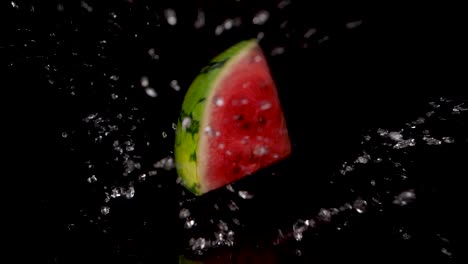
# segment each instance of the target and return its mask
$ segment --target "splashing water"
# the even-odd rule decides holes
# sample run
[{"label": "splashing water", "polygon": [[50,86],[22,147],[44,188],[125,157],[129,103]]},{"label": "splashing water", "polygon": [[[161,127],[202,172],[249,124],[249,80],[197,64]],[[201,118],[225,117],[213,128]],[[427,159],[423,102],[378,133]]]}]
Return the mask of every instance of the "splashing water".
[{"label": "splashing water", "polygon": [[[21,57],[33,65],[38,65],[47,85],[63,102],[65,117],[58,118],[57,140],[78,165],[72,169],[67,169],[66,174],[78,174],[70,186],[85,186],[79,192],[67,195],[96,202],[92,204],[67,202],[67,211],[77,210],[76,223],[63,225],[69,231],[85,229],[90,225],[105,233],[118,229],[118,224],[108,220],[114,217],[129,218],[144,215],[144,219],[130,224],[143,233],[170,227],[158,227],[160,219],[173,217],[179,221],[174,234],[186,250],[197,255],[205,254],[211,249],[241,245],[245,241],[259,239],[245,234],[260,226],[265,237],[258,243],[282,247],[292,241],[297,247],[293,251],[296,256],[306,256],[310,250],[300,247],[324,233],[326,228],[343,231],[356,219],[364,218],[376,212],[385,213],[387,209],[404,210],[418,204],[424,195],[414,180],[413,162],[419,151],[438,151],[447,147],[459,147],[466,142],[466,136],[441,132],[430,124],[439,121],[448,123],[452,119],[462,120],[468,111],[468,103],[441,98],[429,103],[431,109],[399,127],[374,127],[365,133],[360,148],[346,159],[329,176],[331,189],[344,194],[345,200],[311,199],[300,211],[300,215],[292,215],[281,222],[273,216],[257,225],[249,214],[256,216],[269,215],[266,208],[281,200],[268,199],[268,192],[274,193],[273,198],[286,195],[279,189],[271,188],[269,179],[287,182],[299,179],[293,175],[272,169],[276,174],[267,171],[203,197],[195,197],[176,182],[171,124],[177,119],[178,106],[160,105],[160,101],[179,101],[184,95],[181,91],[190,81],[196,71],[194,64],[183,61],[184,51],[170,52],[168,40],[176,36],[187,36],[196,31],[201,40],[210,35],[222,44],[233,36],[256,37],[266,49],[267,60],[271,60],[274,72],[278,70],[276,63],[283,58],[296,53],[295,47],[315,47],[313,43],[326,44],[335,40],[335,32],[330,32],[318,22],[295,27],[296,20],[283,17],[297,2],[282,0],[271,6],[252,9],[256,14],[239,14],[235,9],[226,16],[214,16],[211,9],[200,6],[187,12],[176,7],[155,9],[135,1],[124,1],[123,7],[102,8],[97,3],[81,0],[77,6],[80,15],[87,18],[79,20],[68,15],[77,11],[65,3],[54,4],[53,10],[66,18],[67,24],[59,22],[56,28],[41,29],[45,34],[34,33],[29,26],[17,27],[18,34],[23,34],[32,48]],[[358,18],[354,20],[342,20],[337,27],[350,33],[362,31],[369,22]],[[21,1],[10,1],[11,11],[34,13],[34,9]],[[439,250],[444,256],[453,257],[456,253],[446,241],[439,238],[441,245]],[[394,231],[405,240],[416,239],[409,228]],[[34,39],[48,47],[44,54],[35,53]],[[252,151],[258,156],[270,155],[266,149],[259,146]],[[167,204],[171,204],[175,193],[178,210],[165,210]],[[126,205],[131,208],[144,208],[144,212],[121,214],[127,209]],[[188,129],[194,121],[188,117],[180,121],[183,128]],[[259,110],[267,111],[272,106],[267,102],[258,105]],[[96,33],[88,26],[80,20],[96,23]],[[300,177],[315,177],[313,168]],[[215,136],[220,132],[207,126],[209,135]],[[242,105],[255,103],[244,99],[238,102]],[[225,101],[217,101],[216,106],[227,107]],[[94,18],[103,15],[102,24],[98,24]],[[264,180],[264,184],[255,185],[255,178]],[[68,110],[78,106],[80,110],[79,114]],[[193,31],[171,33],[189,28]],[[289,90],[278,85],[282,92]],[[367,176],[366,170],[376,173]],[[62,61],[73,62],[72,67]],[[290,44],[297,39],[303,42]],[[93,47],[90,51],[82,47]],[[166,67],[169,74],[161,70]],[[247,36],[244,31],[252,31]]]}]

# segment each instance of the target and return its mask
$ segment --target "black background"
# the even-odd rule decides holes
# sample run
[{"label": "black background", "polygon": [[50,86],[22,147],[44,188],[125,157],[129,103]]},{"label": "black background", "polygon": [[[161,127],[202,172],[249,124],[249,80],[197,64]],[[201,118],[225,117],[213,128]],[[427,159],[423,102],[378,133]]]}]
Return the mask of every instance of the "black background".
[{"label": "black background", "polygon": [[[255,37],[260,30],[266,34],[261,43],[276,81],[293,143],[293,157],[275,168],[280,176],[270,181],[263,181],[270,171],[261,172],[242,183],[258,191],[258,197],[244,209],[247,226],[239,232],[239,245],[253,246],[267,242],[276,226],[288,225],[295,219],[308,216],[320,208],[338,206],[350,198],[341,191],[356,186],[346,183],[339,187],[329,184],[331,175],[342,162],[359,151],[360,136],[370,128],[385,127],[395,128],[425,113],[427,102],[441,96],[462,100],[456,91],[466,87],[462,73],[467,71],[461,39],[464,19],[455,7],[402,5],[395,3],[370,4],[354,1],[345,4],[333,1],[295,1],[280,11],[274,1],[135,1],[88,1],[94,11],[88,12],[76,1],[63,2],[64,12],[57,12],[57,2],[17,1],[18,9],[8,5],[4,8],[10,16],[2,43],[12,90],[19,95],[19,102],[8,110],[20,114],[8,127],[19,127],[21,140],[16,143],[19,181],[14,196],[25,210],[21,230],[27,230],[20,240],[22,251],[40,263],[173,263],[184,252],[185,238],[178,219],[179,187],[174,184],[174,171],[139,186],[135,199],[114,204],[108,217],[93,224],[89,221],[99,215],[103,192],[88,185],[86,178],[90,176],[84,161],[92,159],[107,185],[125,182],[118,174],[118,168],[103,165],[113,158],[106,148],[91,141],[81,120],[92,112],[134,114],[136,119],[144,118],[132,136],[137,147],[147,141],[152,143],[151,147],[139,149],[144,165],[169,155],[172,146],[171,135],[163,140],[158,136],[176,120],[185,90],[201,68],[214,56],[239,40]],[[420,191],[416,204],[403,209],[390,207],[381,212],[371,211],[364,215],[349,216],[350,226],[341,232],[325,227],[298,246],[288,244],[275,249],[282,263],[312,263],[320,259],[356,261],[432,261],[443,263],[458,260],[460,243],[456,236],[462,226],[460,222],[463,205],[461,176],[466,175],[466,142],[442,150],[422,149],[415,154],[410,187]],[[243,25],[216,37],[213,29],[227,18],[241,16]],[[153,100],[137,89],[141,76],[148,76],[159,95]],[[461,117],[454,125],[447,125],[443,131],[463,138],[467,126]],[[270,10],[270,18],[264,26],[252,25],[251,18],[261,9]],[[173,27],[166,25],[164,14],[166,7],[177,11],[178,23]],[[207,16],[206,26],[200,29],[192,27],[200,7]],[[276,46],[285,47],[285,54],[273,58],[268,52]],[[176,78],[183,89],[179,92],[170,89],[167,83]],[[161,56],[158,61],[151,60],[147,52],[152,47]],[[302,35],[312,26],[318,32],[306,41]],[[346,28],[345,23],[362,20],[362,25],[352,30]],[[410,232],[413,238],[404,241],[399,234],[401,228]],[[62,131],[74,132],[72,139],[62,140]],[[303,257],[294,257],[294,249],[301,247]],[[111,101],[112,92],[127,100]],[[441,247],[450,248],[451,256],[441,253]],[[109,80],[110,75],[120,76],[117,82]],[[279,28],[282,21],[289,21],[284,29]],[[117,19],[111,19],[111,12],[117,13]],[[217,198],[215,192],[207,201]],[[140,109],[134,113],[131,108],[135,106]]]}]

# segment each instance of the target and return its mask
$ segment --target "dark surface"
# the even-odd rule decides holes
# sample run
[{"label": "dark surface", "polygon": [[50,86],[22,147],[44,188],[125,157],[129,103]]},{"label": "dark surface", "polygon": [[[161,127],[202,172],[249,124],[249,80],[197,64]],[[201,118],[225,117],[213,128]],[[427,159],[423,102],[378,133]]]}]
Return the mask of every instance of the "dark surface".
[{"label": "dark surface", "polygon": [[[459,258],[461,243],[456,236],[462,227],[461,214],[464,207],[462,176],[466,176],[467,144],[467,114],[452,116],[450,107],[467,99],[453,94],[452,88],[463,87],[462,73],[466,65],[457,66],[464,56],[458,38],[463,22],[455,9],[447,10],[441,7],[371,6],[353,1],[347,4],[316,2],[307,6],[296,0],[280,11],[274,1],[154,1],[87,1],[94,11],[88,12],[76,1],[62,3],[65,11],[57,12],[57,2],[15,1],[20,8],[5,7],[11,18],[1,47],[6,53],[8,73],[15,81],[11,87],[20,93],[20,103],[15,107],[24,110],[16,120],[22,132],[20,161],[24,166],[21,186],[26,185],[26,212],[27,240],[36,263],[175,263],[179,254],[191,255],[185,244],[190,236],[179,219],[179,202],[189,198],[181,195],[181,187],[175,184],[175,171],[159,172],[157,176],[141,183],[136,180],[139,174],[150,170],[154,162],[171,154],[173,139],[171,123],[175,122],[187,87],[202,67],[214,56],[239,40],[256,37],[258,32],[266,32],[262,44],[278,87],[293,143],[293,154],[290,159],[240,182],[238,188],[247,188],[256,194],[255,199],[238,202],[242,210],[237,215],[245,225],[237,230],[237,247],[226,250],[235,256],[240,255],[238,247],[256,248],[259,244],[275,253],[280,263],[313,263],[319,259],[357,261],[433,261],[437,263],[456,262]],[[436,113],[449,121],[428,122],[427,128],[434,135],[456,137],[456,143],[438,148],[421,146],[406,156],[409,181],[391,180],[380,188],[367,188],[369,180],[376,175],[393,175],[390,169],[368,166],[357,175],[343,180],[333,178],[343,161],[349,160],[362,150],[361,136],[380,127],[397,130],[428,111],[427,101],[437,100],[440,95],[456,100]],[[302,243],[288,241],[276,247],[272,245],[277,229],[289,227],[299,218],[311,217],[321,208],[336,207],[353,200],[357,195],[366,197],[383,196],[391,201],[381,209],[371,206],[365,214],[341,215],[342,219],[318,227],[316,232],[305,234]],[[113,152],[112,141],[117,140],[130,140],[136,145],[131,157],[141,163],[141,170],[123,177],[122,156]],[[111,200],[111,214],[104,216],[100,212],[105,195],[104,187],[127,185],[134,182],[136,194],[131,200]],[[195,201],[192,209],[206,219],[218,213],[211,209],[214,202],[233,199],[227,191],[220,190]],[[82,120],[92,113],[97,113],[110,125],[117,125],[120,130],[96,143],[99,129]],[[417,201],[406,207],[393,206],[390,198],[407,189],[416,189]],[[216,37],[213,29],[229,17],[242,17],[242,25]],[[159,97],[149,98],[139,85],[141,76],[148,76]],[[252,25],[252,17],[260,9],[270,10],[270,18],[264,26]],[[163,10],[169,7],[177,11],[177,26],[167,26]],[[207,23],[201,30],[193,27],[199,7],[205,11]],[[283,55],[272,57],[269,53],[276,45],[286,48]],[[362,26],[347,30],[345,23],[362,19]],[[177,79],[182,91],[176,92],[168,86],[172,79]],[[317,28],[317,33],[307,40],[302,36],[311,27]],[[147,53],[153,47],[160,58],[153,61]],[[95,173],[99,180],[91,185],[85,180]],[[193,232],[211,233],[209,226]],[[282,21],[289,21],[285,28],[279,28]],[[301,249],[302,257],[295,256],[296,249]],[[163,130],[169,134],[167,138],[160,137]],[[116,94],[120,97],[113,101],[110,94]],[[348,225],[337,231],[343,221]],[[217,254],[213,249],[205,255]],[[109,79],[114,74],[119,80]]]}]

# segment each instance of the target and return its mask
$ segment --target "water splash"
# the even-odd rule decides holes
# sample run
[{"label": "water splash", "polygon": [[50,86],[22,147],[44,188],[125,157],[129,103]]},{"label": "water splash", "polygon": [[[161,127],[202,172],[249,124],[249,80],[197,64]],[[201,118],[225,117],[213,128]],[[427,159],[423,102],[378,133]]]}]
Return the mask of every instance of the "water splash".
[{"label": "water splash", "polygon": [[[449,107],[451,102],[441,97],[439,103],[432,102],[428,104],[438,111],[430,111],[423,117],[418,117],[414,120],[405,124],[406,127],[393,131],[383,128],[377,128],[375,132],[363,135],[363,152],[354,159],[342,163],[341,168],[335,175],[333,182],[344,180],[344,175],[354,178],[363,177],[358,173],[369,166],[383,166],[396,176],[392,178],[375,176],[369,179],[371,188],[385,188],[367,197],[359,197],[336,208],[321,208],[315,216],[306,221],[301,219],[296,220],[291,229],[279,229],[279,234],[272,244],[279,245],[291,240],[301,241],[313,230],[315,225],[307,224],[312,222],[318,225],[328,224],[335,225],[337,230],[342,230],[348,222],[340,223],[344,217],[337,217],[343,215],[349,216],[350,212],[354,212],[360,215],[365,214],[371,209],[381,211],[392,204],[404,207],[415,203],[417,198],[415,188],[399,190],[395,196],[395,189],[384,189],[391,187],[388,182],[400,183],[400,185],[408,179],[407,167],[413,160],[407,158],[410,152],[418,146],[416,142],[422,147],[436,147],[446,144],[453,144],[456,139],[452,136],[445,136],[438,138],[430,136],[431,132],[426,125],[439,120],[446,121],[447,116],[443,110]],[[411,240],[413,236],[408,230],[399,229],[398,233],[403,240]],[[350,193],[357,195],[351,187]],[[459,109],[455,107],[456,110],[451,112],[458,113]],[[449,257],[451,252],[447,250]],[[447,248],[443,247],[441,251]],[[346,181],[350,181],[349,177]]]}]

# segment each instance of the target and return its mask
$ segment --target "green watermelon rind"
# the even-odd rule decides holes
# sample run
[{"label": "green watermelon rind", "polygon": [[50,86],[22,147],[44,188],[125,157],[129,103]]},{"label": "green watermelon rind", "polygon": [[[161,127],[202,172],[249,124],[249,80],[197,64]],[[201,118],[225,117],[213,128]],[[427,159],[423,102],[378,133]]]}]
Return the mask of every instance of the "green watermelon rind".
[{"label": "green watermelon rind", "polygon": [[[203,68],[198,76],[194,80],[186,93],[180,114],[177,124],[174,153],[175,157],[177,173],[182,180],[182,184],[190,191],[196,195],[199,195],[205,192],[200,184],[200,169],[197,163],[200,152],[199,143],[199,135],[203,130],[206,125],[206,114],[209,108],[207,104],[223,75],[229,72],[232,65],[236,64],[237,59],[241,57],[253,48],[258,46],[257,41],[254,39],[239,42],[214,58],[207,66]],[[182,128],[182,122],[187,117],[191,119],[190,126],[186,128]]]}]

